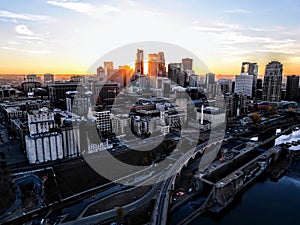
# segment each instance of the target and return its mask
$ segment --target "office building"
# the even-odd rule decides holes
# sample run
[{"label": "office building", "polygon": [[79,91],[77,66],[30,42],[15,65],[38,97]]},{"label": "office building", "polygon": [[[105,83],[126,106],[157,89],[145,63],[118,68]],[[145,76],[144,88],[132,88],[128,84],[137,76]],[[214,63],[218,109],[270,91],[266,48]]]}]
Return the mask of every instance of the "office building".
[{"label": "office building", "polygon": [[75,91],[80,89],[80,84],[79,86],[77,82],[69,82],[65,83],[61,82],[62,83],[54,83],[49,85],[49,96],[50,104],[51,106],[63,109],[66,109],[66,92],[71,91]]},{"label": "office building", "polygon": [[93,101],[100,104],[111,105],[113,105],[115,99],[119,92],[119,84],[115,82],[107,82],[105,83],[91,83],[89,89],[92,91],[93,95]]},{"label": "office building", "polygon": [[37,82],[38,80],[38,78],[36,74],[28,74],[26,77],[26,81],[29,82]]},{"label": "office building", "polygon": [[135,73],[138,73],[143,75],[144,73],[144,55],[143,50],[137,49],[136,57],[135,66]]},{"label": "office building", "polygon": [[232,87],[232,80],[228,79],[220,79],[219,81],[218,79],[218,84],[220,87],[223,94],[227,93],[231,93]]},{"label": "office building", "polygon": [[166,75],[166,71],[165,62],[164,53],[162,52],[158,52],[160,53],[155,54],[157,53],[152,54],[148,54],[148,75],[158,77],[156,76],[165,77]]},{"label": "office building", "polygon": [[172,82],[177,83],[177,74],[182,71],[182,63],[172,63],[168,64],[168,77]]},{"label": "office building", "polygon": [[101,66],[97,68],[97,77],[98,77],[100,81],[105,80],[107,77],[105,73],[105,69]]},{"label": "office building", "polygon": [[55,82],[54,81],[54,75],[49,73],[45,73],[47,74],[44,74],[44,83],[45,85],[51,83]]},{"label": "office building", "polygon": [[183,57],[182,62],[183,71],[190,70],[192,70],[193,66],[193,59],[189,58],[184,58]]},{"label": "office building", "polygon": [[96,125],[99,132],[102,136],[106,136],[112,133],[112,127],[111,120],[110,111],[103,111],[99,112],[94,112],[94,116],[96,117]]},{"label": "office building", "polygon": [[263,100],[268,101],[275,102],[279,102],[281,99],[281,90],[282,80],[283,66],[280,62],[276,61],[272,61],[266,65],[265,76],[264,74],[263,93]]},{"label": "office building", "polygon": [[253,75],[248,75],[247,73],[243,73],[243,74],[235,76],[235,88],[234,93],[238,94],[242,94],[248,96],[248,97],[252,97],[253,79]]},{"label": "office building", "polygon": [[241,70],[241,74],[245,74],[252,75],[253,79],[252,86],[252,97],[255,97],[257,88],[257,81],[258,71],[258,67],[257,63],[245,62],[243,62],[242,65]]},{"label": "office building", "polygon": [[205,84],[207,89],[208,87],[209,84],[214,84],[215,82],[215,74],[211,73],[207,73],[205,76]]},{"label": "office building", "polygon": [[104,62],[104,71],[106,76],[111,76],[109,75],[113,74],[114,70],[113,62],[109,61],[110,62]]},{"label": "office building", "polygon": [[300,96],[299,91],[299,76],[291,75],[293,76],[287,76],[286,94],[286,100],[293,101],[299,101]]},{"label": "office building", "polygon": [[200,80],[199,76],[194,74],[195,75],[190,75],[189,78],[189,87],[196,87],[200,86]]}]

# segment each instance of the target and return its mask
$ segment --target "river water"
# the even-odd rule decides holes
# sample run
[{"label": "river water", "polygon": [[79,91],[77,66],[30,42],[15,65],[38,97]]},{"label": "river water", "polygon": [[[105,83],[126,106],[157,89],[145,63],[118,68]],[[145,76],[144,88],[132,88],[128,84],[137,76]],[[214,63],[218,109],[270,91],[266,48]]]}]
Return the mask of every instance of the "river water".
[{"label": "river water", "polygon": [[259,224],[268,225],[282,225],[284,224],[295,225],[300,223],[300,179],[285,176],[275,183],[266,178],[261,178],[250,186],[239,196],[235,200],[226,210],[219,215],[215,214],[207,214],[201,215],[190,224],[195,225],[214,225],[218,224],[229,225],[261,225]]},{"label": "river water", "polygon": [[[226,209],[219,214],[205,213],[196,218],[191,224],[194,225],[214,225],[218,224],[227,225],[279,225],[286,224],[293,225],[300,224],[300,177],[286,175],[277,181],[276,182],[272,181],[264,174],[258,178],[258,179],[243,190]],[[177,211],[171,216],[171,225],[176,224],[176,220],[178,221],[187,214],[190,209],[189,207],[183,207]],[[293,132],[287,139],[287,136],[281,137],[281,139],[277,140],[276,145],[285,141],[290,141],[299,139],[300,130]],[[298,160],[293,164],[297,166],[294,168],[297,175],[300,176],[300,160]]]}]

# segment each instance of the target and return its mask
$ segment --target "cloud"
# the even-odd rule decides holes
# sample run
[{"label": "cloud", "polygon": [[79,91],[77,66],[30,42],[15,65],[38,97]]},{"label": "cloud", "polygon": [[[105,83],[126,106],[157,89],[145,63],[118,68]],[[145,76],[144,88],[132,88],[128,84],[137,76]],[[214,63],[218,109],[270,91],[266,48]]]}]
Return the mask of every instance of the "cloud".
[{"label": "cloud", "polygon": [[214,33],[223,32],[230,30],[241,30],[240,25],[236,24],[233,24],[221,22],[215,22],[203,24],[198,24],[201,22],[197,21],[194,21],[193,24],[194,24],[191,28],[195,30],[197,30],[203,32],[210,32]]},{"label": "cloud", "polygon": [[33,35],[33,32],[25,25],[19,25],[15,27],[15,30],[18,34],[23,35],[29,35],[27,36]]},{"label": "cloud", "polygon": [[104,4],[100,5],[96,5],[84,2],[63,1],[51,0],[52,1],[47,1],[48,4],[55,6],[64,8],[80,13],[97,18],[102,17],[111,13],[126,13],[131,15],[137,13],[145,16],[146,14],[154,16],[159,15],[163,15],[164,13],[157,11],[153,11],[148,9],[144,9],[138,8],[138,6],[135,2],[128,0],[130,1],[123,1],[121,5],[116,6]]},{"label": "cloud", "polygon": [[20,39],[33,40],[45,40],[45,38],[40,36],[18,36],[16,37]]},{"label": "cloud", "polygon": [[106,14],[105,13],[117,12],[121,10],[120,9],[116,7],[109,5],[107,5],[95,6],[89,3],[79,2],[59,1],[47,1],[47,3],[51,5],[60,7],[75,11],[81,13],[89,15],[101,15],[102,13]]},{"label": "cloud", "polygon": [[233,9],[225,10],[225,13],[236,14],[251,14],[252,12],[252,11],[244,9],[237,8]]},{"label": "cloud", "polygon": [[2,49],[9,50],[17,51],[25,53],[36,54],[49,54],[50,52],[51,51],[39,50],[34,50],[22,49],[14,48],[10,47],[2,46]]},{"label": "cloud", "polygon": [[290,38],[284,39],[274,39],[270,37],[266,36],[256,36],[246,35],[239,32],[225,32],[221,34],[218,35],[221,35],[223,40],[222,43],[225,44],[231,45],[234,44],[253,43],[259,44],[260,43],[274,44],[279,45],[283,45],[297,42],[297,40],[291,39]]},{"label": "cloud", "polygon": [[0,18],[5,18],[14,19],[12,20],[18,19],[32,21],[40,21],[49,20],[50,18],[49,16],[41,15],[25,14],[19,14],[3,10],[0,10]]}]

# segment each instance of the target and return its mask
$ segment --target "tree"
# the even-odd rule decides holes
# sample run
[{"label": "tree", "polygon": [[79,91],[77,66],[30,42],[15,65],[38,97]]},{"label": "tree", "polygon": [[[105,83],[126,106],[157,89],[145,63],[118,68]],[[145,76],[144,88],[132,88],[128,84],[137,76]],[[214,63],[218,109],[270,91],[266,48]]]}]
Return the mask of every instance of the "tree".
[{"label": "tree", "polygon": [[145,156],[143,159],[143,166],[145,166],[149,165],[149,161],[148,157]]},{"label": "tree", "polygon": [[255,113],[251,115],[251,118],[254,123],[260,123],[261,122],[261,118],[260,114],[256,113]]},{"label": "tree", "polygon": [[268,113],[272,114],[276,114],[277,112],[276,108],[273,106],[269,105],[266,110],[267,110]]},{"label": "tree", "polygon": [[289,116],[295,116],[296,114],[295,113],[295,109],[291,107],[289,107],[286,114]]}]

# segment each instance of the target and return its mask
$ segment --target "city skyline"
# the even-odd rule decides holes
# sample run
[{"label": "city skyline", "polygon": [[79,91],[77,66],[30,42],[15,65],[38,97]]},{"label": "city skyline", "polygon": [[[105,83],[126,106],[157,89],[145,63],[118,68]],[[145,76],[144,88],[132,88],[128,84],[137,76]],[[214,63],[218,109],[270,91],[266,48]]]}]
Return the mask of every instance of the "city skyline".
[{"label": "city skyline", "polygon": [[[122,0],[109,2],[92,0],[88,1],[48,1],[3,1],[0,10],[0,23],[2,27],[1,48],[0,52],[2,60],[0,67],[0,74],[48,73],[61,74],[84,74],[93,62],[111,50],[131,43],[150,40],[167,42],[180,46],[189,50],[202,60],[212,73],[226,75],[234,75],[239,73],[241,62],[248,61],[257,62],[259,66],[258,74],[263,76],[266,63],[274,60],[282,62],[284,66],[284,75],[300,74],[299,65],[300,40],[297,35],[300,31],[296,17],[300,6],[299,2],[290,0],[278,2],[238,1],[223,1],[201,2],[193,1],[172,3],[172,11],[169,7],[171,2],[144,1],[140,2]],[[132,57],[134,63],[134,53],[129,53]]]}]

